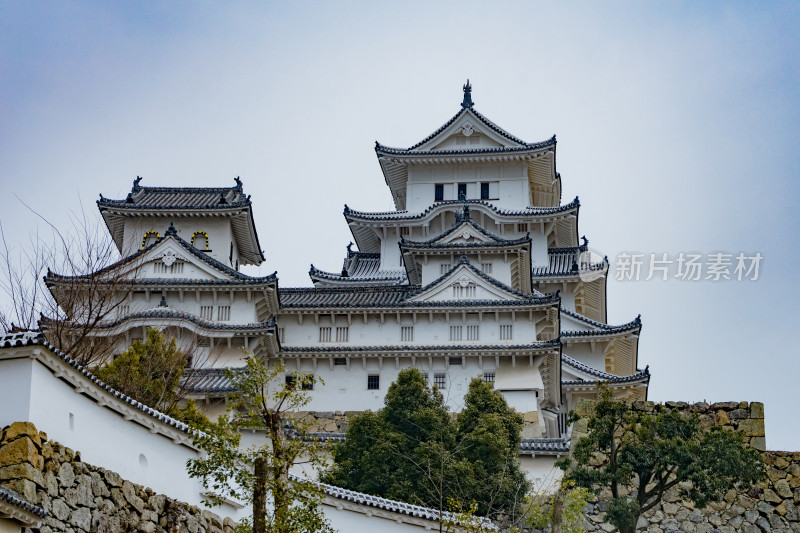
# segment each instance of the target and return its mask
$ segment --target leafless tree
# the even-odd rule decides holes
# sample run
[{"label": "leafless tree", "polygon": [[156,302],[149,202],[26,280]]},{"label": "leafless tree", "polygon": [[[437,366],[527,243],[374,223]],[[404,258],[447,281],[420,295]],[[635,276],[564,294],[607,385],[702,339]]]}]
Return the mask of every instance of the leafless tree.
[{"label": "leafless tree", "polygon": [[0,311],[0,325],[6,332],[40,329],[55,347],[69,354],[83,365],[94,364],[109,356],[114,347],[112,340],[95,337],[92,333],[100,323],[115,317],[131,290],[135,281],[135,270],[112,268],[120,259],[120,255],[111,237],[99,218],[91,218],[83,211],[69,214],[70,223],[64,228],[58,227],[44,216],[26,205],[45,225],[49,231],[31,233],[26,246],[14,247],[9,241],[4,227],[0,223],[0,236],[2,243],[0,266],[3,271],[0,287],[7,298],[5,308]]}]

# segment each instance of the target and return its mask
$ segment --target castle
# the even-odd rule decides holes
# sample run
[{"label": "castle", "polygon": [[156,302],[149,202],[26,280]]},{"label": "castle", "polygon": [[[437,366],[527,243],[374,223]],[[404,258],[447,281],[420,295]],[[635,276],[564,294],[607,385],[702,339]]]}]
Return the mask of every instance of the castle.
[{"label": "castle", "polygon": [[[100,320],[87,314],[69,317],[71,328],[95,320],[88,334],[118,355],[153,326],[178,339],[192,354],[191,394],[211,416],[223,412],[229,387],[222,369],[241,366],[247,354],[281,359],[287,369],[315,376],[308,410],[321,420],[332,414],[382,408],[384,394],[401,369],[414,366],[443,393],[451,410],[459,411],[470,380],[477,377],[491,383],[525,419],[520,457],[532,478],[541,478],[551,470],[555,457],[568,452],[571,432],[566,415],[581,398],[594,396],[598,382],[607,382],[620,398],[645,401],[650,375],[638,362],[639,317],[620,325],[608,325],[606,309],[608,260],[593,255],[578,230],[579,198],[562,204],[560,175],[556,170],[556,137],[531,144],[502,129],[475,109],[470,82],[466,82],[459,111],[435,131],[407,149],[375,144],[378,163],[397,210],[386,212],[367,212],[344,207],[344,217],[353,235],[340,272],[325,272],[310,266],[311,288],[280,288],[277,274],[261,277],[247,276],[239,268],[265,262],[256,230],[254,205],[238,177],[233,187],[201,188],[148,187],[137,178],[125,199],[98,199],[97,206],[123,259],[91,277],[109,282],[100,292],[107,306]],[[45,280],[56,300],[70,298],[83,287],[81,280],[50,272]],[[336,427],[321,428],[321,438],[342,438]],[[186,438],[169,434],[176,443]]]}]

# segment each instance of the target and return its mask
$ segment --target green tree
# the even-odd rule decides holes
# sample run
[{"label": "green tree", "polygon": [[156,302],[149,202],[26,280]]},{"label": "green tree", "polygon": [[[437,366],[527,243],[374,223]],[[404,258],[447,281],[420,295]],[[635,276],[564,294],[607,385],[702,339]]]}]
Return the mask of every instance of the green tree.
[{"label": "green tree", "polygon": [[178,347],[175,338],[166,339],[165,335],[154,328],[148,328],[145,341],[134,340],[128,350],[105,365],[94,369],[95,375],[117,390],[153,408],[171,415],[177,414],[178,393],[180,380],[186,370],[187,359]]},{"label": "green tree", "polygon": [[[240,531],[287,533],[327,532],[332,531],[319,506],[323,495],[320,487],[312,482],[290,477],[290,467],[303,463],[319,469],[325,465],[321,448],[308,434],[307,425],[293,416],[311,400],[306,389],[313,384],[313,377],[297,373],[292,374],[289,380],[285,380],[286,368],[280,363],[250,356],[241,370],[226,370],[226,375],[236,389],[228,398],[228,412],[195,436],[195,443],[207,453],[207,458],[188,461],[187,468],[190,476],[200,478],[205,488],[212,491],[206,502],[218,506],[226,496],[250,503],[253,511],[252,523],[240,523]],[[265,439],[262,444],[243,449],[240,444],[242,430],[265,431]]]},{"label": "green tree", "polygon": [[453,420],[440,393],[435,387],[429,387],[418,369],[410,368],[400,372],[396,381],[390,386],[384,401],[384,408],[376,413],[367,411],[352,419],[344,442],[334,448],[334,466],[323,476],[326,482],[350,489],[430,507],[443,511],[448,509],[450,501],[475,503],[477,514],[508,523],[519,510],[529,486],[517,460],[522,422],[521,416],[508,406],[500,393],[478,378],[471,381],[464,408]]},{"label": "green tree", "polygon": [[[652,413],[634,410],[627,403],[615,400],[610,389],[604,386],[600,390],[592,414],[587,417],[588,434],[577,442],[572,457],[559,462],[568,478],[581,486],[593,489],[609,488],[612,498],[608,505],[607,520],[623,533],[634,533],[640,515],[660,504],[666,491],[677,486],[683,498],[690,500],[699,508],[719,499],[730,488],[746,489],[764,477],[764,467],[760,454],[745,444],[741,433],[714,428],[709,431],[702,428],[696,415],[687,416],[678,411],[656,406]],[[571,422],[581,418],[572,413]],[[684,488],[683,482],[688,482],[689,488]]]}]

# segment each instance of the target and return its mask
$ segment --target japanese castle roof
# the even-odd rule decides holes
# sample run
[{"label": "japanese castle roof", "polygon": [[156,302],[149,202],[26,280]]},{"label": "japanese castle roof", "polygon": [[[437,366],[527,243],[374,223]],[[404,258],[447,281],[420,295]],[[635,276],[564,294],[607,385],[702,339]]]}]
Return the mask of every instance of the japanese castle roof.
[{"label": "japanese castle roof", "polygon": [[[480,162],[512,158],[519,159],[527,159],[555,152],[556,144],[555,135],[545,141],[530,143],[523,140],[500,127],[476,110],[471,95],[471,86],[468,82],[464,87],[464,98],[461,104],[461,108],[456,114],[428,136],[408,148],[389,147],[376,141],[375,149],[387,184],[390,188],[396,206],[402,210],[405,206],[405,187],[408,177],[407,164],[412,163],[423,163]],[[452,136],[459,134],[470,136],[475,133],[485,136],[491,143],[487,145],[470,145],[463,148],[440,147],[442,143]]]},{"label": "japanese castle roof", "polygon": [[232,228],[239,249],[241,264],[259,264],[265,260],[259,242],[253,218],[252,206],[249,195],[244,194],[241,180],[237,177],[235,187],[145,187],[140,185],[141,178],[137,177],[130,192],[125,199],[116,200],[103,197],[101,193],[97,204],[107,226],[119,250],[122,251],[124,232],[124,218],[132,216],[169,216],[173,214],[181,216],[192,215],[232,214]]},{"label": "japanese castle roof", "polygon": [[650,376],[649,367],[634,374],[626,376],[620,376],[596,369],[580,362],[566,355],[562,354],[562,364],[579,373],[585,375],[590,379],[561,380],[564,385],[577,385],[582,384],[604,382],[616,384],[621,383],[641,382],[645,383],[649,382]]},{"label": "japanese castle roof", "polygon": [[67,276],[48,271],[44,279],[48,285],[66,282],[71,283],[82,279],[93,280],[98,276],[144,259],[157,248],[170,239],[174,240],[187,252],[204,263],[228,277],[230,279],[208,280],[198,280],[175,278],[164,279],[156,278],[142,278],[134,280],[134,285],[161,285],[166,284],[211,285],[239,285],[243,284],[252,285],[275,285],[277,281],[277,271],[267,276],[255,277],[244,274],[230,267],[201,251],[179,236],[172,223],[165,233],[152,243],[133,254],[89,275]]},{"label": "japanese castle roof", "polygon": [[154,319],[176,323],[188,322],[207,332],[215,331],[238,332],[275,332],[276,325],[274,317],[264,322],[238,324],[229,322],[221,322],[208,320],[193,314],[175,309],[166,305],[166,300],[162,297],[161,303],[156,307],[146,310],[132,313],[111,321],[103,321],[96,323],[93,327],[99,329],[111,329],[130,322],[147,321]]},{"label": "japanese castle roof", "polygon": [[390,270],[380,270],[381,257],[379,253],[370,253],[350,250],[352,243],[348,247],[341,274],[326,272],[318,269],[312,264],[309,273],[311,279],[317,287],[338,287],[373,285],[408,285],[405,269],[401,268]]},{"label": "japanese castle roof", "polygon": [[445,209],[466,204],[473,207],[482,208],[491,213],[501,217],[526,218],[540,218],[555,215],[571,213],[578,210],[581,204],[577,196],[572,202],[560,206],[550,207],[538,207],[530,206],[520,210],[504,210],[485,200],[448,200],[437,202],[419,213],[410,213],[405,210],[378,212],[368,212],[354,210],[345,205],[343,213],[348,222],[352,221],[356,222],[383,221],[415,221],[427,218]]},{"label": "japanese castle roof", "polygon": [[[561,301],[558,293],[545,295],[537,291],[529,294],[518,291],[504,284],[471,265],[466,257],[462,256],[450,270],[426,286],[373,286],[316,288],[283,288],[278,291],[282,309],[304,308],[401,308],[454,307],[463,307],[531,305],[546,305]],[[490,300],[484,299],[470,299],[435,301],[409,301],[414,297],[431,290],[442,284],[460,267],[465,267],[486,282],[518,298]]]},{"label": "japanese castle roof", "polygon": [[[400,249],[429,249],[438,248],[449,249],[503,247],[512,247],[531,244],[530,235],[516,239],[506,239],[488,231],[472,220],[469,214],[468,203],[462,212],[458,213],[455,224],[443,233],[431,239],[424,241],[417,241],[401,238]],[[485,237],[486,241],[466,242],[445,242],[448,238],[466,230],[470,229]]]},{"label": "japanese castle roof", "polygon": [[580,245],[582,246],[550,248],[548,250],[548,264],[544,266],[533,266],[532,271],[533,277],[540,278],[570,276],[578,276],[581,272],[592,271],[602,271],[607,270],[608,264],[607,258],[597,263],[581,261],[581,254],[588,251],[587,245]]},{"label": "japanese castle roof", "polygon": [[[23,516],[28,516],[33,515],[39,518],[47,518],[48,514],[45,510],[31,503],[14,491],[1,485],[0,486],[0,504],[4,503],[24,512]],[[4,514],[3,512],[2,505],[0,505],[0,515]]]},{"label": "japanese castle roof", "polygon": [[[627,333],[640,333],[642,325],[641,316],[637,316],[633,321],[620,325],[615,326],[603,324],[600,328],[585,330],[561,330],[561,337],[577,338],[586,337],[596,337],[609,336]],[[562,312],[564,311],[563,307]]]},{"label": "japanese castle roof", "polygon": [[[202,393],[225,393],[237,390],[226,376],[226,368],[199,368],[190,370],[182,379],[182,386],[185,386],[189,392]],[[240,371],[244,368],[230,368],[231,371],[236,372]]]}]

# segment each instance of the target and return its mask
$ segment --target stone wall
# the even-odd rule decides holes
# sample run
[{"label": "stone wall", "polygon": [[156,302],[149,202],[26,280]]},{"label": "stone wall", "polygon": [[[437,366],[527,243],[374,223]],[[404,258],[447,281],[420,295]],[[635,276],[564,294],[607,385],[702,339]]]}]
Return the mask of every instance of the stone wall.
[{"label": "stone wall", "polygon": [[183,533],[232,533],[234,524],[228,518],[224,520],[214,514],[155,493],[149,489],[122,479],[118,474],[82,462],[79,453],[47,439],[46,434],[38,431],[32,423],[17,422],[0,430],[0,483],[18,493],[30,502],[46,510],[49,514],[41,528],[27,530],[45,533],[65,531],[111,533],[125,531]]},{"label": "stone wall", "polygon": [[[745,494],[732,490],[725,494],[724,501],[713,503],[704,509],[696,509],[692,502],[681,501],[677,486],[666,493],[661,505],[651,510],[640,519],[639,530],[654,533],[683,532],[688,533],[723,533],[800,532],[800,452],[765,451],[764,424],[764,408],[762,403],[732,402],[686,404],[682,402],[666,402],[665,407],[697,414],[704,427],[722,426],[742,431],[750,445],[761,451],[767,467],[767,479]],[[606,502],[611,497],[609,492],[598,494],[599,499],[589,505],[585,524],[587,531],[615,531],[614,527],[604,522]],[[655,405],[651,402],[635,402],[634,409],[651,412]],[[574,443],[585,429],[585,424],[578,423],[573,432]]]}]

